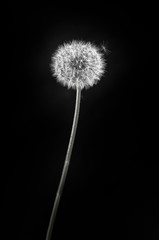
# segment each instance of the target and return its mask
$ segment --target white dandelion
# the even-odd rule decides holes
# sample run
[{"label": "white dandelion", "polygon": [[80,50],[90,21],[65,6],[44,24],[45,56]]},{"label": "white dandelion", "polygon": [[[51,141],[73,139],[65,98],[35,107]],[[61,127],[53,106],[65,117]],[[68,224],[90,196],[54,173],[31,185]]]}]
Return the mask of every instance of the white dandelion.
[{"label": "white dandelion", "polygon": [[98,82],[103,74],[104,73],[105,63],[101,49],[94,45],[90,43],[91,42],[86,43],[82,41],[73,41],[69,43],[66,43],[58,48],[54,55],[53,53],[52,59],[51,68],[53,72],[53,76],[57,77],[58,82],[69,88],[77,89],[79,86],[82,90],[84,88],[88,88],[92,86]]},{"label": "white dandelion", "polygon": [[70,88],[76,89],[76,100],[75,109],[72,127],[70,138],[67,151],[63,169],[55,200],[53,208],[51,215],[46,237],[46,240],[51,240],[51,236],[59,204],[65,182],[69,166],[72,151],[76,132],[78,121],[80,107],[81,91],[82,89],[91,87],[99,81],[104,73],[105,68],[106,64],[104,59],[104,55],[101,49],[89,42],[88,43],[81,41],[73,41],[69,43],[64,43],[64,45],[58,47],[57,51],[53,55],[51,61],[51,69],[53,74],[61,84]]}]

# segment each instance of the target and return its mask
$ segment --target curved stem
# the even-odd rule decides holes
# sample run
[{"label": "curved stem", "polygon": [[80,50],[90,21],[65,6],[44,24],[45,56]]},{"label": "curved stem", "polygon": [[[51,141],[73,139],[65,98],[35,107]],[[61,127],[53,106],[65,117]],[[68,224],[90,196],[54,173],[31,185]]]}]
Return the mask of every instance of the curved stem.
[{"label": "curved stem", "polygon": [[68,147],[65,160],[61,177],[60,181],[56,195],[55,202],[54,200],[54,205],[52,211],[48,228],[46,238],[46,240],[51,240],[51,236],[57,212],[60,200],[64,186],[68,170],[70,162],[71,155],[73,147],[76,131],[78,123],[78,120],[80,107],[81,89],[79,88],[77,88],[76,93],[76,102],[74,116],[72,128],[70,138]]}]

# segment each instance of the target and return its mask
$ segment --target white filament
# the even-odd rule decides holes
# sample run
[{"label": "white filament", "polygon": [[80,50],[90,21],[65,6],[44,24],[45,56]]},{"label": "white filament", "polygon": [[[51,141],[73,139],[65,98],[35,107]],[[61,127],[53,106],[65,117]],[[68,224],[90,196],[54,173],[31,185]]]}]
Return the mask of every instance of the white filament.
[{"label": "white filament", "polygon": [[99,81],[104,72],[104,68],[106,64],[104,60],[102,51],[99,50],[101,49],[90,43],[91,42],[86,43],[82,41],[75,41],[75,40],[69,43],[65,43],[62,45],[58,47],[57,51],[53,54],[52,58],[51,67],[53,74],[57,79],[57,81],[66,86],[69,88],[77,89],[79,87],[82,89],[91,87]]}]

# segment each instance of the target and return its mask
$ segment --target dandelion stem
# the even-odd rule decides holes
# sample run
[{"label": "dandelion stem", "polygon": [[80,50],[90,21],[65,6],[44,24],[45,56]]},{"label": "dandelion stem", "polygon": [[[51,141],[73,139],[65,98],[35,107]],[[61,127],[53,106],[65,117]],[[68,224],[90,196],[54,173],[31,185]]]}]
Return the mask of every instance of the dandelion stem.
[{"label": "dandelion stem", "polygon": [[76,93],[76,102],[75,107],[74,116],[71,133],[68,147],[65,160],[61,177],[55,199],[54,204],[52,211],[48,228],[46,238],[46,240],[51,240],[51,236],[55,220],[59,204],[62,193],[66,179],[67,174],[70,162],[71,155],[75,138],[78,121],[80,106],[81,92],[81,88],[77,88]]}]

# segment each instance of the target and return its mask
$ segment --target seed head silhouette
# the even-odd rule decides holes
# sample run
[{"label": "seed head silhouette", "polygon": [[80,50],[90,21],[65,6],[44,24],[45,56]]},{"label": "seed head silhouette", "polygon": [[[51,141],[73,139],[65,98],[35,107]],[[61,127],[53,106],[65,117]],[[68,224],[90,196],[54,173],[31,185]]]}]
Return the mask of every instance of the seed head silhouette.
[{"label": "seed head silhouette", "polygon": [[104,60],[102,51],[98,47],[94,45],[89,42],[77,41],[73,40],[75,41],[73,41],[69,43],[65,43],[61,46],[59,46],[57,50],[54,55],[53,53],[51,67],[53,74],[57,79],[57,81],[66,86],[69,88],[77,89],[79,87],[82,89],[91,87],[99,81],[104,72],[105,62]]},{"label": "seed head silhouette", "polygon": [[77,41],[73,41],[68,43],[64,43],[63,45],[59,46],[56,52],[52,55],[51,62],[51,69],[53,73],[53,76],[57,78],[57,81],[61,83],[61,84],[70,88],[76,89],[76,100],[75,109],[72,127],[70,138],[67,151],[62,173],[59,185],[57,191],[50,219],[46,237],[46,240],[51,240],[51,236],[59,204],[65,182],[70,162],[71,155],[72,151],[78,123],[79,112],[80,108],[81,90],[84,88],[88,88],[92,86],[98,82],[104,73],[105,68],[106,64],[104,59],[104,55],[100,49],[96,46],[88,42],[88,43],[81,41]]}]

